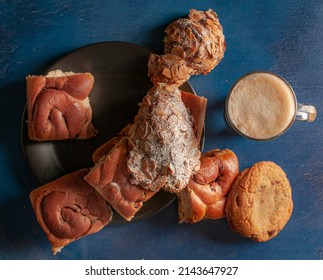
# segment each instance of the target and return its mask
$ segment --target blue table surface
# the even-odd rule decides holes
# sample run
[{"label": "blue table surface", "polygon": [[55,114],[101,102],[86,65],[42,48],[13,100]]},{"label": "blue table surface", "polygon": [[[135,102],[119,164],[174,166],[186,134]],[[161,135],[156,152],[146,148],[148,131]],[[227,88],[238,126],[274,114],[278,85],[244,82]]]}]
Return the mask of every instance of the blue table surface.
[{"label": "blue table surface", "polygon": [[[111,1],[30,1],[0,1],[0,159],[0,259],[229,259],[323,259],[323,101],[322,97],[323,89],[323,1],[309,0],[297,0],[191,1],[164,0],[160,1]],[[177,207],[176,201],[160,212],[143,220],[126,224],[110,225],[98,233],[72,243],[56,256],[52,255],[48,240],[36,221],[28,195],[36,186],[23,156],[20,139],[21,118],[25,104],[25,76],[29,74],[43,74],[54,62],[74,49],[93,43],[107,41],[125,41],[145,46],[160,54],[163,49],[164,28],[173,20],[186,16],[191,8],[202,10],[210,8],[216,11],[223,26],[227,44],[227,49],[224,59],[208,76],[193,76],[189,81],[198,94],[208,98],[204,151],[216,148],[230,148],[237,154],[241,170],[261,160],[272,160],[284,169],[292,185],[294,205],[292,216],[287,225],[277,237],[265,243],[256,243],[230,230],[225,219],[219,220],[205,220],[196,224],[178,224]],[[300,102],[314,104],[317,109],[317,119],[312,123],[295,122],[287,133],[275,140],[264,142],[257,142],[245,139],[233,133],[226,124],[223,115],[224,102],[229,89],[236,79],[242,75],[253,70],[271,70],[281,75],[291,83]]]}]

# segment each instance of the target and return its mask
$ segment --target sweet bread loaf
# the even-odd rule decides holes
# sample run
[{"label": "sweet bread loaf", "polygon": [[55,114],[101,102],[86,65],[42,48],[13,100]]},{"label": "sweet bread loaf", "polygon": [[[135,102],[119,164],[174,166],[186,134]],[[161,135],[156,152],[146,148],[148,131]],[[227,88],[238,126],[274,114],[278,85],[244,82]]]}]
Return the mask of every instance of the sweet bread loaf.
[{"label": "sweet bread loaf", "polygon": [[40,141],[75,139],[86,139],[95,136],[96,131],[92,123],[92,111],[88,97],[94,85],[94,77],[89,73],[62,72],[61,70],[50,71],[46,76],[32,76],[30,75],[26,77],[27,108],[28,114],[28,135],[31,140]]},{"label": "sweet bread loaf", "polygon": [[113,147],[90,171],[84,178],[109,204],[116,211],[126,220],[128,221],[132,220],[136,213],[140,210],[144,203],[153,196],[157,192],[144,189],[138,185],[131,183],[131,174],[128,172],[126,159],[128,154],[128,142],[127,137],[122,137]]},{"label": "sweet bread loaf", "polygon": [[112,217],[112,211],[110,207],[106,202],[83,178],[88,172],[87,168],[65,175],[34,190],[30,194],[30,200],[37,220],[47,237],[52,247],[53,254],[60,252],[63,247],[76,240],[88,235],[99,231],[111,221]]}]

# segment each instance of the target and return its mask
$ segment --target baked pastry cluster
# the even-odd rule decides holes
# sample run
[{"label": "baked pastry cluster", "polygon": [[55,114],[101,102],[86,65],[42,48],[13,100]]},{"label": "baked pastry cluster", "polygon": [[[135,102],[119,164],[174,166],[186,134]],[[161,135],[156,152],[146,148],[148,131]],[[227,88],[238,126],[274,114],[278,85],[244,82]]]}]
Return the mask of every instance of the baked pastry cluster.
[{"label": "baked pastry cluster", "polygon": [[[176,118],[182,118],[183,123],[179,121],[179,125],[175,125],[175,116],[169,115],[162,111],[165,107],[155,106],[148,94],[143,100],[138,115],[133,123],[128,125],[119,132],[117,136],[109,140],[94,151],[92,159],[95,164],[85,178],[107,201],[125,220],[130,221],[141,208],[143,204],[161,189],[172,192],[176,192],[185,187],[183,181],[189,179],[195,166],[200,164],[199,160],[200,152],[196,147],[200,147],[206,110],[206,99],[190,93],[179,91],[182,99],[175,102],[181,107],[185,114],[189,112],[189,121],[182,117],[174,103],[167,110],[174,111]],[[175,99],[178,89],[173,86],[168,86],[164,93],[171,94]],[[151,90],[151,94],[155,95],[160,87],[154,86]],[[159,125],[151,125],[161,117],[164,118]],[[197,161],[189,152],[196,150]],[[194,163],[191,167],[185,162],[186,158]],[[187,137],[193,132],[191,140]],[[187,153],[179,154],[186,149]],[[168,92],[171,88],[176,92]],[[167,97],[162,95],[156,99]],[[183,104],[188,111],[184,110]]]},{"label": "baked pastry cluster", "polygon": [[[191,75],[207,74],[222,60],[225,49],[225,42],[222,28],[215,12],[211,10],[203,11],[191,10],[187,18],[174,21],[166,28],[165,47],[165,55],[150,54],[148,61],[148,73],[153,85],[141,102],[139,110],[133,121],[124,128],[114,137],[96,149],[92,154],[93,166],[65,175],[30,192],[30,199],[38,222],[46,234],[55,254],[68,244],[80,238],[98,231],[110,223],[112,216],[112,208],[127,221],[131,221],[146,201],[162,189],[177,195],[179,222],[195,223],[205,219],[218,219],[226,217],[232,229],[257,241],[264,241],[275,236],[286,225],[292,210],[291,192],[287,178],[283,171],[273,163],[259,163],[240,174],[238,158],[233,151],[215,149],[202,154],[200,149],[206,111],[207,99],[193,94],[181,91],[178,87],[189,79]],[[95,136],[96,131],[92,123],[92,112],[88,97],[93,86],[94,78],[90,73],[79,73],[56,71],[44,76],[30,76],[26,77],[27,87],[28,130],[29,138],[38,141],[44,141],[68,139],[87,139]]]},{"label": "baked pastry cluster", "polygon": [[125,127],[119,134],[96,149],[93,154],[94,166],[85,177],[86,181],[95,188],[122,217],[128,221],[132,220],[135,215],[141,208],[145,202],[162,189],[166,191],[176,193],[185,188],[190,178],[200,168],[200,150],[198,149],[201,138],[206,108],[206,99],[189,93],[179,91],[177,87],[173,85],[162,86],[156,84],[147,94],[144,98],[134,122]]}]

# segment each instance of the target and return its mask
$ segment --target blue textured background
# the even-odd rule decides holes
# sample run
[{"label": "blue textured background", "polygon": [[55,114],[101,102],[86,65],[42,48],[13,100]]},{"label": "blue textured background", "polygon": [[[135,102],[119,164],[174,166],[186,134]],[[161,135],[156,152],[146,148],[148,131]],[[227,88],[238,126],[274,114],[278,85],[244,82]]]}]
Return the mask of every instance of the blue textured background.
[{"label": "blue textured background", "polygon": [[[323,1],[301,0],[187,1],[124,1],[19,1],[0,1],[0,172],[0,259],[323,259],[323,157],[322,142],[323,44]],[[230,230],[225,220],[205,221],[192,225],[177,223],[177,206],[175,202],[159,213],[144,220],[124,225],[111,225],[98,233],[68,245],[61,253],[53,257],[46,237],[36,222],[28,197],[30,191],[36,187],[23,157],[20,142],[20,129],[22,113],[25,103],[25,76],[29,74],[41,74],[57,60],[72,50],[88,44],[104,41],[126,41],[146,46],[157,52],[162,52],[163,46],[164,28],[176,18],[186,16],[191,8],[203,10],[211,8],[216,11],[224,28],[227,44],[225,57],[218,67],[206,76],[191,77],[190,81],[197,93],[208,98],[205,150],[216,148],[230,148],[238,155],[241,170],[260,160],[273,160],[285,170],[291,182],[295,207],[289,223],[277,237],[266,243],[256,243],[240,236]],[[286,134],[271,142],[254,142],[235,135],[228,129],[223,116],[223,107],[227,91],[238,77],[252,70],[273,70],[288,80],[294,88],[299,101],[317,105],[318,117],[314,123],[295,123]]]}]

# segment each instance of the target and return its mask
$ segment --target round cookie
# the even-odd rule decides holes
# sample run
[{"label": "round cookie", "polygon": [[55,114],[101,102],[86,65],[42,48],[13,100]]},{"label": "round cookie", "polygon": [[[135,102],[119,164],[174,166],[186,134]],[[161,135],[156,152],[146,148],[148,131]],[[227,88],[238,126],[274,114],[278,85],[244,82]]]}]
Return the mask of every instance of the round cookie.
[{"label": "round cookie", "polygon": [[282,230],[290,218],[293,208],[291,188],[289,181],[285,173],[279,166],[272,162],[268,161],[255,163],[256,164],[240,173],[233,184],[228,195],[225,211],[229,225],[235,231],[258,242],[263,242],[273,238]]}]

